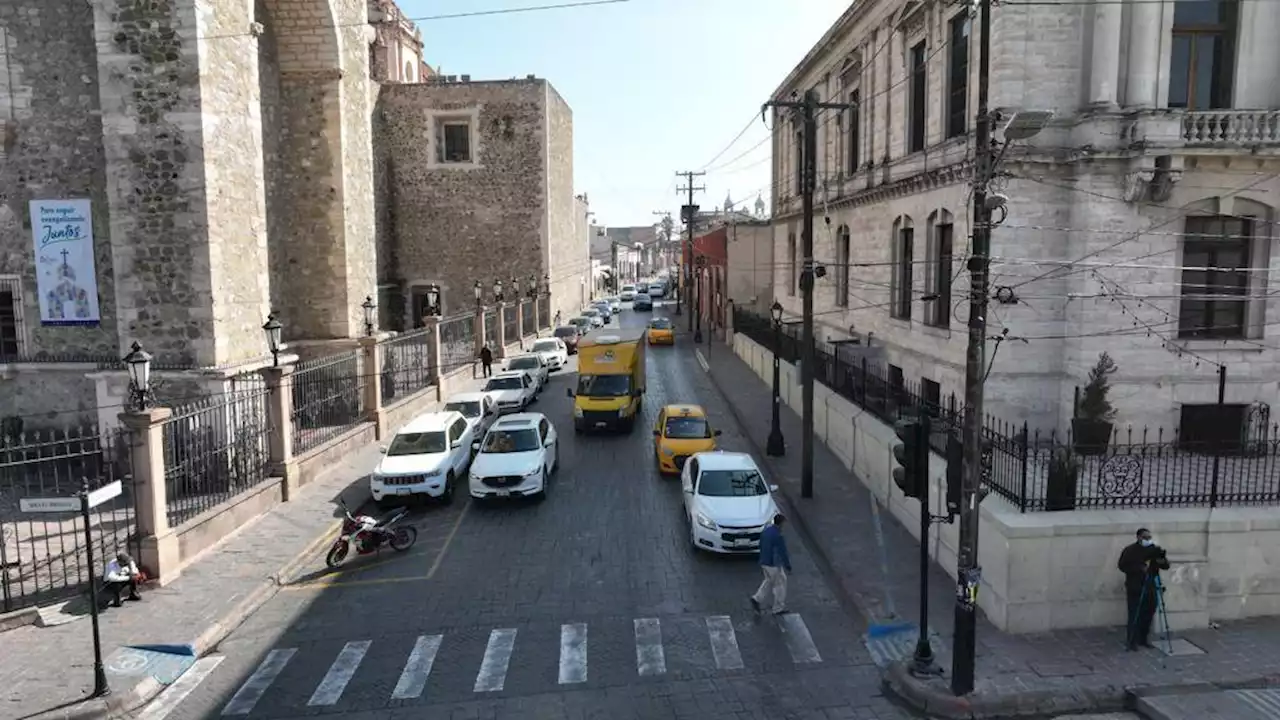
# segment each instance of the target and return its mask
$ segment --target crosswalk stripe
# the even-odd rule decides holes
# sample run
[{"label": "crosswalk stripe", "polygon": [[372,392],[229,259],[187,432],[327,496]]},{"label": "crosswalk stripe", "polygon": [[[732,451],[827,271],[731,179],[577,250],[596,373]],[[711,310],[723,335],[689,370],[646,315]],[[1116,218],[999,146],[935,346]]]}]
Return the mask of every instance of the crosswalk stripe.
[{"label": "crosswalk stripe", "polygon": [[163,720],[224,660],[226,656],[210,656],[198,660],[189,668],[172,684],[168,687],[141,713],[137,716],[136,720]]},{"label": "crosswalk stripe", "polygon": [[642,676],[662,675],[666,672],[665,655],[662,639],[660,621],[656,618],[639,618],[634,620],[636,643],[636,657],[638,674]]},{"label": "crosswalk stripe", "polygon": [[572,684],[585,682],[587,678],[588,665],[587,648],[587,625],[582,623],[562,625],[561,632],[559,678],[559,684]]},{"label": "crosswalk stripe", "polygon": [[392,699],[415,699],[421,696],[443,639],[443,635],[433,635],[429,636],[419,636],[392,694]]},{"label": "crosswalk stripe", "polygon": [[793,613],[788,613],[779,617],[780,626],[793,661],[798,664],[813,663],[821,662],[821,657],[809,631],[799,614]]},{"label": "crosswalk stripe", "polygon": [[308,706],[329,706],[335,704],[340,698],[347,685],[351,680],[371,645],[371,640],[347,642],[308,701]]},{"label": "crosswalk stripe", "polygon": [[505,678],[513,651],[517,632],[515,628],[492,630],[474,687],[474,692],[487,692],[500,691],[504,688]]},{"label": "crosswalk stripe", "polygon": [[742,669],[744,664],[741,656],[731,618],[727,616],[713,616],[706,619],[712,649],[717,667],[722,670],[729,670]]},{"label": "crosswalk stripe", "polygon": [[251,712],[263,695],[296,652],[295,648],[272,650],[248,679],[237,691],[222,712],[222,716],[246,715]]}]

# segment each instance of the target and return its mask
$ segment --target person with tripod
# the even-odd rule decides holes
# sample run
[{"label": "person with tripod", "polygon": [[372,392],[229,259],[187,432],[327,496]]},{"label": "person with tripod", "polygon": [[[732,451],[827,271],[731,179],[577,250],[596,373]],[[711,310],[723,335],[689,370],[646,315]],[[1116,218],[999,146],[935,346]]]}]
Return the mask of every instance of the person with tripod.
[{"label": "person with tripod", "polygon": [[1170,568],[1166,550],[1155,544],[1151,532],[1144,527],[1136,531],[1136,542],[1125,547],[1119,557],[1118,568],[1124,575],[1127,604],[1127,625],[1126,650],[1135,651],[1140,647],[1153,648],[1149,638],[1151,627],[1159,604],[1162,600],[1161,594],[1163,590],[1158,572]]}]

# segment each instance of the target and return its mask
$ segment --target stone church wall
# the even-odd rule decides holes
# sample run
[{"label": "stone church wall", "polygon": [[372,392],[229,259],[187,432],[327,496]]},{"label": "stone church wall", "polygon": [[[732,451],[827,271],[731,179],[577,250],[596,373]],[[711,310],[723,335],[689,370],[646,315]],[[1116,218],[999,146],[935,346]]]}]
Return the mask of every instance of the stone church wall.
[{"label": "stone church wall", "polygon": [[573,131],[573,119],[572,110],[556,90],[548,83],[547,88],[548,161],[547,184],[547,252],[545,260],[552,290],[550,311],[553,317],[558,310],[567,318],[576,315],[581,306],[581,288],[590,272],[590,264],[587,244],[578,242],[577,202],[574,196]]}]

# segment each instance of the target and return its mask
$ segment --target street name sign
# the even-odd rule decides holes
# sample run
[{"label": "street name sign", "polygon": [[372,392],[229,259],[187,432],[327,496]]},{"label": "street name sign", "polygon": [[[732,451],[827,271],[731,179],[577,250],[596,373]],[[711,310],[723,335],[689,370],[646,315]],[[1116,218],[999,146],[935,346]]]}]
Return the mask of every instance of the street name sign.
[{"label": "street name sign", "polygon": [[21,512],[46,513],[76,512],[81,509],[81,498],[72,497],[70,498],[21,498],[19,504]]},{"label": "street name sign", "polygon": [[118,480],[110,483],[90,492],[88,496],[88,504],[90,508],[96,507],[106,501],[116,498],[122,494],[122,482]]}]

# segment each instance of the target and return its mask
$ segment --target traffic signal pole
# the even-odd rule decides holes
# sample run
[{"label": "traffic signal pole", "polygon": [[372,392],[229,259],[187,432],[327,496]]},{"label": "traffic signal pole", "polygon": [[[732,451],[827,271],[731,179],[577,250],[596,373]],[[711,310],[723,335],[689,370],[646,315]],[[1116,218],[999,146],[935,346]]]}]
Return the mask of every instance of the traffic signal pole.
[{"label": "traffic signal pole", "polygon": [[930,641],[928,579],[930,561],[928,553],[930,530],[933,523],[946,518],[932,515],[930,505],[930,451],[931,423],[928,414],[897,423],[894,430],[901,442],[893,447],[894,458],[901,467],[892,469],[894,481],[907,497],[918,499],[920,503],[919,514],[920,531],[919,544],[919,597],[918,638],[910,669],[911,673],[918,677],[941,676],[941,669],[937,666]]}]

